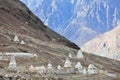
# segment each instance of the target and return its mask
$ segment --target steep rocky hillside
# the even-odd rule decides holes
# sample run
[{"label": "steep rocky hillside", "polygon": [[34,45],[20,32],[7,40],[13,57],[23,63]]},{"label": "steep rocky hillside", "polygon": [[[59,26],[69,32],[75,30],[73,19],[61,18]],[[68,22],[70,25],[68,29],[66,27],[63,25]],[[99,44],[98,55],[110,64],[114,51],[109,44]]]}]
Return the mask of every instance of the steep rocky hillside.
[{"label": "steep rocky hillside", "polygon": [[[72,43],[63,37],[54,32],[47,27],[35,16],[33,14],[27,7],[20,2],[16,0],[16,3],[15,1],[11,1],[1,0],[0,11],[0,16],[1,14],[0,19],[1,19],[0,22],[1,27],[0,28],[2,28],[1,30],[4,32],[5,29],[6,31],[9,30],[9,32],[12,32],[24,34],[34,37],[41,40],[41,41],[45,41],[49,42],[53,41],[53,43],[58,43],[59,45],[59,43],[70,47],[72,48],[79,49],[79,47],[78,47],[73,43]],[[7,17],[4,17],[5,16]]]},{"label": "steep rocky hillside", "polygon": [[[57,58],[61,63],[62,59],[62,56],[68,55],[66,54],[70,52],[72,53],[80,48],[73,43],[69,41],[63,37],[54,32],[47,27],[35,16],[33,14],[23,3],[18,0],[0,0],[0,52],[28,52],[35,53],[40,56],[39,60],[35,60],[36,61],[34,62],[38,61],[41,63],[47,62],[49,61],[54,63]],[[19,40],[23,40],[28,44],[24,45],[17,44],[12,41],[15,35],[16,35],[21,39]],[[22,60],[20,61],[23,65],[24,64],[28,63],[26,59],[23,64]],[[34,60],[31,59],[33,62]]]}]

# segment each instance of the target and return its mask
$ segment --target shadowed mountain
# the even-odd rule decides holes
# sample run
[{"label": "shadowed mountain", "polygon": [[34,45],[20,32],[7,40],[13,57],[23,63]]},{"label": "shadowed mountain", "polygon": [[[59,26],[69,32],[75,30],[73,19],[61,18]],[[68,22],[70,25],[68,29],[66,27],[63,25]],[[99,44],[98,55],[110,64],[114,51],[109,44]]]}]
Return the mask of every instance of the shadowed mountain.
[{"label": "shadowed mountain", "polygon": [[[40,57],[39,59],[35,59],[36,63],[38,61],[40,61],[40,63],[45,63],[49,62],[58,63],[55,61],[56,59],[61,62],[63,58],[61,57],[67,55],[67,53],[73,53],[80,48],[76,45],[63,37],[51,30],[46,26],[30,11],[29,10],[23,3],[18,0],[0,0],[0,52],[26,52],[35,53]],[[26,45],[16,44],[17,43],[13,42],[13,39],[16,34],[20,40],[24,40],[26,43]],[[26,59],[23,63],[21,59],[20,63],[23,64],[24,64],[28,63]],[[30,61],[35,61],[31,59],[30,59]]]},{"label": "shadowed mountain", "polygon": [[34,15],[33,14],[27,7],[20,2],[16,0],[15,1],[11,1],[1,0],[0,3],[1,1],[0,10],[0,28],[1,28],[0,30],[4,32],[7,31],[9,32],[7,33],[13,32],[17,34],[17,33],[22,35],[22,34],[34,37],[41,40],[41,41],[52,42],[58,44],[62,44],[72,48],[78,49],[80,48],[73,43],[69,41],[63,37],[59,35],[53,31],[51,30],[47,27]]},{"label": "shadowed mountain", "polygon": [[119,0],[82,0],[19,0],[26,4],[27,7],[36,15],[47,25],[52,29],[58,33],[64,36],[78,45],[81,46],[88,41],[92,39],[100,34],[104,33],[114,28],[120,21],[120,5]]}]

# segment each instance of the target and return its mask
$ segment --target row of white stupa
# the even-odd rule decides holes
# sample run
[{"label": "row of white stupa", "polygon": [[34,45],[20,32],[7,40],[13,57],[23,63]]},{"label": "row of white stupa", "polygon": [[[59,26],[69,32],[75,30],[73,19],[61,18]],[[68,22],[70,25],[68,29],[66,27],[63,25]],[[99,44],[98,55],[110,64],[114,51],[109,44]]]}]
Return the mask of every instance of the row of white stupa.
[{"label": "row of white stupa", "polygon": [[64,64],[64,68],[72,68],[77,69],[77,73],[90,74],[97,74],[98,72],[97,66],[96,68],[93,64],[88,64],[90,65],[86,68],[81,65],[81,62],[77,62],[77,63],[73,68],[71,61],[70,62],[69,58],[67,58]]},{"label": "row of white stupa", "polygon": [[[56,73],[56,71],[61,72],[61,74],[63,70],[63,74],[66,69],[67,71],[67,73],[76,73],[91,74],[97,74],[98,69],[92,64],[91,64],[86,68],[83,67],[80,62],[76,62],[78,63],[73,67],[71,62],[69,58],[66,58],[66,60],[63,67],[62,68],[59,64],[55,69],[50,62],[47,66],[47,68],[44,66],[33,67],[33,65],[30,66],[29,71],[32,72],[39,72],[40,74],[44,74],[49,71],[49,73]],[[12,56],[10,60],[9,66],[8,69],[12,69],[16,70],[20,69],[17,67],[17,64],[14,56]],[[78,54],[77,55],[77,56],[79,59],[84,57],[81,51],[79,50]],[[78,55],[79,53],[79,57]]]},{"label": "row of white stupa", "polygon": [[44,65],[37,67],[33,67],[33,65],[30,66],[29,71],[33,72],[37,72],[41,74],[49,73],[53,73],[54,74],[55,73],[60,74],[60,73],[64,74],[69,73],[77,73],[86,74],[84,75],[89,74],[97,74],[98,73],[98,69],[92,64],[89,65],[87,69],[82,66],[80,62],[76,62],[78,63],[73,67],[72,66],[70,67],[66,66],[66,62],[64,65],[64,67],[61,67],[61,65],[58,65],[55,69],[50,62],[47,66],[48,67],[42,66]]},{"label": "row of white stupa", "polygon": [[20,40],[18,36],[16,34],[13,39],[13,42],[19,43],[23,45],[27,44],[26,43],[24,40]]},{"label": "row of white stupa", "polygon": [[[37,54],[30,53],[18,52],[3,52],[5,53],[0,52],[0,56],[2,57],[3,56],[9,56],[22,57],[38,57]],[[23,44],[21,45],[26,45],[26,42],[24,40],[20,40],[18,36],[16,34],[12,40],[13,42]]]},{"label": "row of white stupa", "polygon": [[[18,52],[0,52],[0,60],[4,60],[6,58],[4,57],[9,57],[13,56],[18,57],[38,57],[37,54],[32,53]],[[18,36],[15,35],[12,41],[16,43],[21,43],[19,44],[25,45],[27,43],[22,40],[20,42],[20,38],[19,40]]]}]

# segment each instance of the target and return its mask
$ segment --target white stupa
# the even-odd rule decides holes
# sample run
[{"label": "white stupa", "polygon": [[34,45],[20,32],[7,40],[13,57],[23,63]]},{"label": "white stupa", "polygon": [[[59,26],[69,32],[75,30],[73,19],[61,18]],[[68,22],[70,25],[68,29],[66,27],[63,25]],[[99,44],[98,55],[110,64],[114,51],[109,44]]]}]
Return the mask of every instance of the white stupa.
[{"label": "white stupa", "polygon": [[73,58],[71,53],[69,53],[68,57],[71,58]]},{"label": "white stupa", "polygon": [[88,74],[97,74],[98,72],[97,66],[96,68],[93,64],[90,64],[88,67]]},{"label": "white stupa", "polygon": [[30,65],[29,70],[31,72],[35,71],[34,70],[34,69],[33,65]]},{"label": "white stupa", "polygon": [[79,50],[76,57],[77,58],[79,59],[84,57],[84,56],[81,50]]},{"label": "white stupa", "polygon": [[10,60],[9,67],[8,65],[8,70],[14,71],[18,71],[18,69],[16,61],[14,56],[12,56]]},{"label": "white stupa", "polygon": [[29,69],[34,69],[33,65],[30,65]]},{"label": "white stupa", "polygon": [[83,70],[83,74],[86,75],[87,73],[87,69],[85,67]]},{"label": "white stupa", "polygon": [[64,64],[64,67],[67,68],[71,67],[71,63],[69,59],[70,58],[66,58],[66,60]]},{"label": "white stupa", "polygon": [[20,41],[17,35],[15,35],[13,39],[13,42],[19,42]]},{"label": "white stupa", "polygon": [[38,55],[37,54],[33,54],[34,57],[38,57]]},{"label": "white stupa", "polygon": [[59,64],[57,67],[58,71],[59,70],[63,69]]},{"label": "white stupa", "polygon": [[76,63],[75,68],[79,69],[83,69],[83,68],[80,62],[77,62],[77,65]]},{"label": "white stupa", "polygon": [[25,45],[26,43],[22,40],[20,43],[20,44]]},{"label": "white stupa", "polygon": [[47,66],[48,69],[52,69],[52,64],[50,62]]},{"label": "white stupa", "polygon": [[17,64],[14,56],[12,56],[10,60],[9,67],[11,67],[16,68],[17,66]]}]

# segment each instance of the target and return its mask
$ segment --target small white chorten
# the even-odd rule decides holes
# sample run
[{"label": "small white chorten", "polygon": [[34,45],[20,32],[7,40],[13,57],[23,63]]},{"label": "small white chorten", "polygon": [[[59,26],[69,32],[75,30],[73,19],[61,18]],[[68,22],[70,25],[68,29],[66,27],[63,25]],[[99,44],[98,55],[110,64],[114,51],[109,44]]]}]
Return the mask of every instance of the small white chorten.
[{"label": "small white chorten", "polygon": [[84,56],[81,50],[79,50],[76,57],[77,58],[79,59],[84,57]]},{"label": "small white chorten", "polygon": [[59,64],[57,67],[58,71],[59,70],[63,69]]},{"label": "small white chorten", "polygon": [[88,67],[88,74],[97,74],[98,72],[97,66],[96,68],[93,64],[90,64]]},{"label": "small white chorten", "polygon": [[26,43],[22,40],[20,43],[20,44],[25,45]]},{"label": "small white chorten", "polygon": [[48,69],[52,69],[52,64],[50,62],[47,66]]},{"label": "small white chorten", "polygon": [[69,59],[70,58],[66,58],[66,60],[64,64],[64,67],[67,68],[71,67],[71,63]]},{"label": "small white chorten", "polygon": [[38,57],[38,55],[37,54],[33,54],[34,57]]},{"label": "small white chorten", "polygon": [[9,67],[16,68],[17,66],[17,64],[14,56],[12,56],[10,60]]},{"label": "small white chorten", "polygon": [[83,68],[80,62],[77,62],[77,65],[76,63],[75,68],[79,69],[83,69]]},{"label": "small white chorten", "polygon": [[33,65],[30,65],[29,70],[30,72],[34,72],[34,69]]},{"label": "small white chorten", "polygon": [[14,71],[18,71],[18,69],[16,61],[14,56],[12,56],[10,60],[9,67],[8,65],[8,70]]},{"label": "small white chorten", "polygon": [[17,35],[15,35],[13,39],[13,42],[19,42],[20,41]]},{"label": "small white chorten", "polygon": [[69,53],[68,57],[71,58],[73,58],[71,53]]}]

